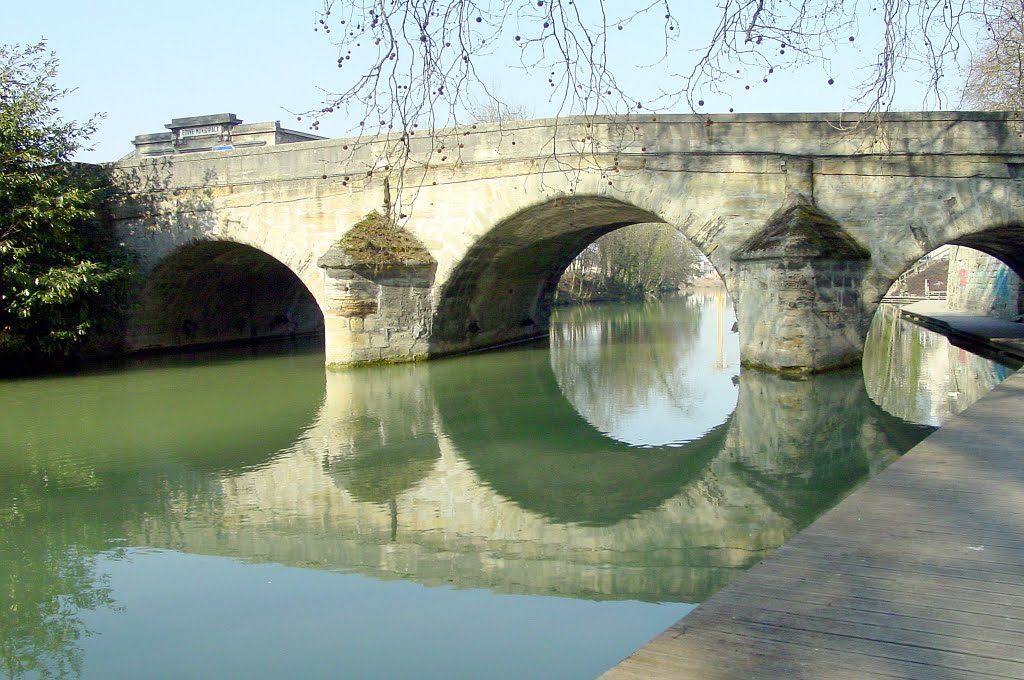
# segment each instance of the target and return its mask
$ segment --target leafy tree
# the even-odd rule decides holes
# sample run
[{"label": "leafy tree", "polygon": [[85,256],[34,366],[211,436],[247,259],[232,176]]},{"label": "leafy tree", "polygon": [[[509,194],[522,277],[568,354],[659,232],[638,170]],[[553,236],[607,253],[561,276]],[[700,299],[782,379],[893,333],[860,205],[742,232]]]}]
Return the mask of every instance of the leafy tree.
[{"label": "leafy tree", "polygon": [[[8,508],[0,508],[0,525],[5,539],[0,545],[0,563],[6,567],[0,578],[0,677],[49,679],[81,677],[83,665],[82,639],[92,634],[85,624],[84,613],[90,610],[116,607],[110,588],[102,574],[97,573],[96,554],[102,547],[75,545],[67,533],[78,527],[54,526],[55,522],[26,522],[16,513],[11,515]],[[82,519],[69,514],[67,524],[81,523]]]},{"label": "leafy tree", "polygon": [[971,60],[963,93],[963,101],[973,107],[985,110],[1024,110],[1024,3],[1020,0],[997,0],[998,8],[987,25],[987,36],[981,48]]},{"label": "leafy tree", "polygon": [[67,358],[80,351],[86,341],[113,327],[126,293],[129,271],[127,255],[117,244],[98,207],[108,185],[104,169],[70,163],[71,157],[95,129],[95,119],[82,124],[61,120],[57,104],[67,92],[56,86],[57,60],[42,42],[27,46],[0,46],[0,370],[21,366],[26,362]]}]

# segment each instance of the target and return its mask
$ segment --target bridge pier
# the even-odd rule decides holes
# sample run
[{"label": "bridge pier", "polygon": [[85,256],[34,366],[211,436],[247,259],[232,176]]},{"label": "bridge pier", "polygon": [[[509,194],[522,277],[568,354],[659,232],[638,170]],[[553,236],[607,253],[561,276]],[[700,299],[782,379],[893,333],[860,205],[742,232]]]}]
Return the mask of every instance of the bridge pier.
[{"label": "bridge pier", "polygon": [[431,305],[429,282],[393,272],[383,277],[367,278],[349,269],[328,269],[326,285],[330,307],[325,310],[325,359],[328,367],[389,362],[403,362],[426,358]]},{"label": "bridge pier", "polygon": [[426,358],[432,310],[431,293],[437,261],[407,232],[395,226],[377,213],[372,213],[356,225],[317,261],[325,273],[325,359],[328,367],[389,362],[403,362]]},{"label": "bridge pier", "polygon": [[823,371],[859,363],[871,316],[863,303],[862,286],[869,254],[830,217],[804,196],[796,196],[772,216],[763,228],[732,256],[737,265],[731,289],[735,303],[740,334],[740,357],[745,365],[787,372],[806,373]]}]

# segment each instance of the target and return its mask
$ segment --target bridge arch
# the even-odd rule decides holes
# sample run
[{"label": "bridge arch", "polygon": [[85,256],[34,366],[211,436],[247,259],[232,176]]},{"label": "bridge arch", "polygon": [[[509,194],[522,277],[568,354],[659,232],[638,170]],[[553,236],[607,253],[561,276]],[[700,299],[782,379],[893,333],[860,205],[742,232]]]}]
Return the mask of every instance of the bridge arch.
[{"label": "bridge arch", "polygon": [[[862,361],[866,387],[872,400],[885,411],[906,421],[933,426],[965,408],[1012,372],[1009,367],[963,349],[965,345],[922,330],[900,315],[900,305],[931,297],[931,310],[910,307],[911,311],[941,316],[945,311],[1014,320],[1024,309],[1019,280],[1024,262],[1024,227],[1018,222],[985,222],[991,209],[976,211],[975,220],[961,219],[943,225],[946,239],[907,264],[907,268],[885,290],[893,304],[876,304],[865,343]],[[919,399],[919,392],[932,394],[928,399]],[[919,239],[917,248],[926,248]]]},{"label": "bridge arch", "polygon": [[884,274],[877,266],[874,273],[881,278],[876,285],[877,295],[879,299],[909,270],[924,257],[945,245],[962,246],[974,249],[999,260],[1024,279],[1024,221],[989,221],[985,219],[986,215],[978,215],[975,221],[962,220],[950,225],[932,238],[919,238],[912,246],[908,245],[901,249],[898,261],[885,268]]},{"label": "bridge arch", "polygon": [[[606,117],[534,121],[514,131],[484,126],[425,134],[411,147],[408,168],[419,168],[399,196],[391,191],[395,169],[376,165],[386,139],[343,139],[125,160],[116,165],[123,192],[111,211],[127,246],[149,259],[194,238],[235,239],[275,255],[300,276],[326,313],[328,365],[405,361],[494,345],[535,335],[545,324],[547,300],[558,270],[589,241],[618,226],[653,220],[674,225],[706,254],[726,279],[738,312],[744,362],[779,370],[820,371],[859,361],[871,313],[890,285],[918,256],[946,242],[968,245],[997,256],[1020,273],[1024,183],[1019,116],[993,112],[894,113],[860,126],[861,114],[780,114]],[[403,225],[437,261],[436,279],[398,295],[391,279],[379,285],[377,305],[366,304],[353,316],[347,280],[331,277],[315,264],[349,228],[382,203],[414,207]],[[765,233],[780,210],[812,224],[825,218],[863,249],[865,256],[831,259],[827,247],[804,253],[814,234],[790,248],[772,248],[775,232]],[[440,154],[434,142],[458,136],[458,153]],[[570,225],[573,205],[588,221]]]},{"label": "bridge arch", "polygon": [[561,275],[572,260],[590,244],[602,236],[623,227],[646,223],[667,223],[659,214],[618,199],[593,195],[575,195],[557,197],[523,209],[498,223],[471,246],[440,288],[433,321],[430,353],[437,355],[488,347],[535,337],[547,331],[555,292]]},{"label": "bridge arch", "polygon": [[323,335],[324,316],[317,301],[301,279],[281,261],[255,247],[232,241],[218,240],[202,240],[178,247],[160,260],[149,272],[139,294],[129,327],[128,344],[131,350],[152,350],[216,345],[278,338]]},{"label": "bridge arch", "polygon": [[[966,247],[981,252],[1001,262],[1019,277],[1024,278],[1024,222],[994,218],[993,213],[997,207],[989,204],[956,219],[938,223],[934,236],[924,237],[925,229],[910,230],[919,238],[905,240],[895,264],[890,261],[886,267],[873,267],[873,295],[865,296],[869,320],[879,313],[881,299],[890,293],[903,276],[921,262],[923,258],[946,245]],[[873,259],[877,263],[884,259],[885,253],[876,252]]]},{"label": "bridge arch", "polygon": [[1024,224],[1017,222],[989,226],[973,233],[968,233],[950,240],[948,244],[968,247],[982,252],[1003,262],[1019,276],[1024,276]]}]

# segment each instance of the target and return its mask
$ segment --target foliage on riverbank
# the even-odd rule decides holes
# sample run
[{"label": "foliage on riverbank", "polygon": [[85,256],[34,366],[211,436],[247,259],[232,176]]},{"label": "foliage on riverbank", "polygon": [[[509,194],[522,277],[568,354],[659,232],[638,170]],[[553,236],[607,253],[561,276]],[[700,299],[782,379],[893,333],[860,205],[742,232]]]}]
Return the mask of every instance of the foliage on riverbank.
[{"label": "foliage on riverbank", "polygon": [[72,157],[95,129],[95,119],[82,124],[60,119],[58,104],[67,91],[56,87],[57,60],[42,42],[27,46],[0,46],[0,373],[65,360],[78,354],[87,343],[117,326],[126,298],[130,272],[129,257],[117,243],[100,206],[109,188],[108,174],[103,168],[70,163]]},{"label": "foliage on riverbank", "polygon": [[674,228],[665,224],[641,224],[617,230],[604,236],[588,246],[567,268],[560,281],[555,304],[574,304],[587,302],[636,301],[651,298],[667,292],[674,292],[700,274],[702,257],[698,250]]}]

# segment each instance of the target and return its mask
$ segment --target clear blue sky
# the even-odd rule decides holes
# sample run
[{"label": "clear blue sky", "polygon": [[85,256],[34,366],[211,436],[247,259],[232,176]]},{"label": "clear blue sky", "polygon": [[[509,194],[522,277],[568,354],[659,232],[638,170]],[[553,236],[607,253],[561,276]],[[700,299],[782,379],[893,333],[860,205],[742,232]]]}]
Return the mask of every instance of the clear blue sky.
[{"label": "clear blue sky", "polygon": [[[84,160],[112,160],[130,152],[134,135],[162,131],[171,118],[231,111],[247,122],[280,120],[287,127],[301,126],[288,111],[310,109],[319,102],[317,85],[334,77],[335,50],[313,30],[317,0],[297,0],[273,3],[262,0],[243,3],[181,1],[172,3],[95,0],[88,2],[61,0],[8,0],[0,24],[0,43],[27,43],[44,37],[60,60],[60,84],[77,90],[63,102],[65,116],[79,120],[99,111],[107,114],[93,140],[96,151],[79,156]],[[322,126],[323,134],[332,135],[329,122]]]},{"label": "clear blue sky", "polygon": [[[312,32],[322,0],[295,0],[287,3],[256,0],[241,4],[180,0],[174,3],[48,0],[7,0],[0,26],[0,43],[30,43],[44,37],[61,62],[60,84],[77,89],[62,105],[65,117],[81,120],[98,111],[107,114],[92,142],[95,150],[82,152],[77,158],[88,161],[114,160],[130,152],[134,135],[162,131],[171,118],[229,112],[249,122],[280,120],[285,127],[307,129],[290,112],[315,108],[320,100],[320,88],[336,86],[342,73],[334,66],[338,55],[322,34]],[[731,98],[709,98],[708,112],[726,111],[731,105],[737,112],[857,110],[848,100],[841,74],[851,73],[853,60],[862,59],[871,42],[858,38],[857,45],[845,46],[832,67],[839,81],[832,88],[824,84],[830,74],[820,66],[745,92],[740,86]],[[519,87],[508,96],[539,117],[553,112],[544,98],[544,75],[537,88]],[[715,2],[698,0],[683,29],[697,33],[712,14]],[[326,117],[318,133],[325,136],[344,136],[351,126],[339,117]],[[898,108],[915,109],[921,106],[921,92],[907,87]],[[625,77],[644,82],[652,74],[637,69]],[[497,70],[495,81],[509,80],[508,70]],[[644,46],[635,44],[627,49],[638,50]]]}]

